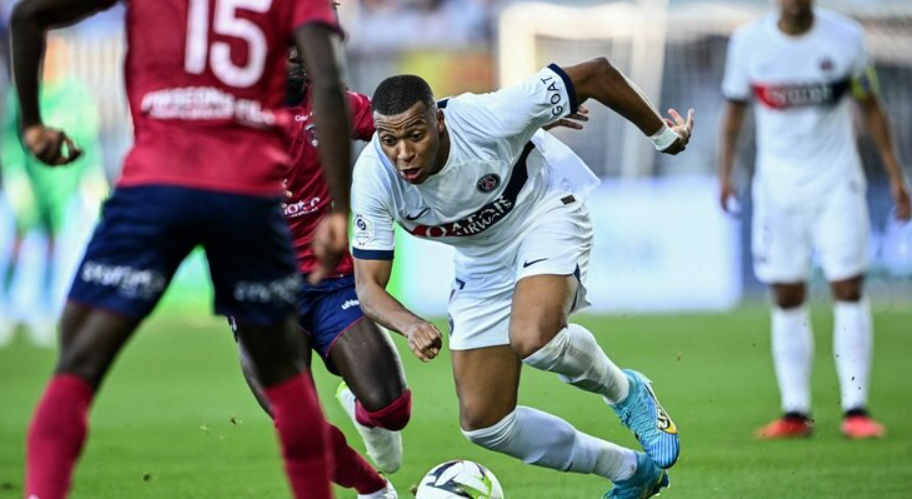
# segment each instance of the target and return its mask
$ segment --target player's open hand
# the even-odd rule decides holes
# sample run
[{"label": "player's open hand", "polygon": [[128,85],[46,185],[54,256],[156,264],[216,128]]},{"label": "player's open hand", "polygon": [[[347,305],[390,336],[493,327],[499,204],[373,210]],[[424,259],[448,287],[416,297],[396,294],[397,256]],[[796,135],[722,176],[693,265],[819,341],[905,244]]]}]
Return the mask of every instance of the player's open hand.
[{"label": "player's open hand", "polygon": [[439,354],[442,347],[442,336],[438,329],[431,323],[424,321],[418,321],[409,325],[401,332],[408,340],[409,347],[416,356],[423,362],[428,362]]},{"label": "player's open hand", "polygon": [[348,217],[343,213],[333,212],[323,219],[317,228],[312,243],[312,250],[319,263],[316,269],[309,274],[308,281],[312,284],[316,284],[333,271],[347,250],[348,244]]},{"label": "player's open hand", "polygon": [[578,109],[578,112],[542,127],[545,130],[549,130],[560,127],[576,130],[581,130],[584,128],[584,124],[589,121],[589,110],[585,107],[581,105]]},{"label": "player's open hand", "polygon": [[82,152],[75,144],[63,131],[41,125],[33,125],[24,130],[23,137],[24,144],[37,159],[50,166],[57,166],[69,164],[81,156]]},{"label": "player's open hand", "polygon": [[694,109],[689,109],[686,120],[673,108],[668,110],[669,118],[665,119],[666,124],[678,135],[678,139],[667,148],[660,152],[666,154],[675,155],[685,150],[693,131],[694,125]]},{"label": "player's open hand", "polygon": [[890,188],[893,199],[896,206],[896,215],[899,220],[908,222],[908,221],[912,220],[912,200],[910,200],[910,192],[908,184],[902,180],[891,182]]}]

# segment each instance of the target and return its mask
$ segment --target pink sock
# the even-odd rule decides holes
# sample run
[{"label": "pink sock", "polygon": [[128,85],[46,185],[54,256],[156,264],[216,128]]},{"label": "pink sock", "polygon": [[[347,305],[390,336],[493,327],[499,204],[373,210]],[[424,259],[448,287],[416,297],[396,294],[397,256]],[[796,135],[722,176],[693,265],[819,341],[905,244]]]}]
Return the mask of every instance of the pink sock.
[{"label": "pink sock", "polygon": [[50,382],[34,414],[27,438],[27,448],[25,497],[43,499],[65,499],[70,487],[74,468],[83,447],[88,429],[88,411],[94,395],[94,389],[79,377],[69,374],[56,375]]},{"label": "pink sock", "polygon": [[332,443],[335,466],[333,482],[341,486],[356,490],[359,494],[368,495],[384,489],[387,481],[362,457],[349,446],[343,433],[336,427],[329,425],[330,438]]},{"label": "pink sock", "polygon": [[332,456],[330,452],[328,426],[321,411],[312,382],[307,372],[280,383],[264,389],[274,413],[286,471],[295,499],[331,499],[330,472],[332,468]]},{"label": "pink sock", "polygon": [[386,407],[374,412],[370,412],[363,407],[360,402],[356,402],[356,418],[359,423],[369,428],[378,427],[393,431],[398,431],[403,429],[407,424],[410,418],[412,401],[410,390],[406,390],[400,397]]}]

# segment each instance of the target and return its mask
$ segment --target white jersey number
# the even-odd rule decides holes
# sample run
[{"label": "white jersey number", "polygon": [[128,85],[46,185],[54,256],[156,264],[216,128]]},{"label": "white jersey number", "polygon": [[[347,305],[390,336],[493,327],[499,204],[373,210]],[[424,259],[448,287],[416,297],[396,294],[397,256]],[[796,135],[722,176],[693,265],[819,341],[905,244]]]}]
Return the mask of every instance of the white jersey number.
[{"label": "white jersey number", "polygon": [[205,70],[208,62],[215,76],[225,84],[238,88],[248,87],[258,82],[264,70],[268,46],[262,29],[250,20],[237,17],[237,10],[242,9],[262,13],[269,10],[272,0],[215,0],[215,13],[212,28],[213,33],[243,39],[248,44],[248,56],[246,65],[237,67],[231,59],[230,46],[227,42],[213,42],[209,47],[208,26],[210,0],[189,0],[187,39],[185,53],[185,70],[192,74],[202,74]]}]

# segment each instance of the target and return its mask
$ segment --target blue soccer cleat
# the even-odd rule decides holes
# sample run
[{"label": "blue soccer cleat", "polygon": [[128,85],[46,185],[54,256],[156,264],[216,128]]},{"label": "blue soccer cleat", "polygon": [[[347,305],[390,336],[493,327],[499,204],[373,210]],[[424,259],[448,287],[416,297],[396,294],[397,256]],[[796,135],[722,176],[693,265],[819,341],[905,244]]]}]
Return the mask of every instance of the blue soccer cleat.
[{"label": "blue soccer cleat", "polygon": [[610,491],[602,499],[646,499],[660,494],[661,489],[668,487],[671,482],[667,471],[658,467],[646,454],[637,452],[637,469],[633,476],[625,480],[616,481]]},{"label": "blue soccer cleat", "polygon": [[625,426],[632,430],[642,446],[645,452],[655,463],[660,468],[667,469],[674,465],[679,455],[680,445],[677,429],[672,420],[658,402],[652,389],[650,380],[640,373],[632,370],[623,370],[628,378],[630,386],[628,397],[621,402],[612,406]]}]

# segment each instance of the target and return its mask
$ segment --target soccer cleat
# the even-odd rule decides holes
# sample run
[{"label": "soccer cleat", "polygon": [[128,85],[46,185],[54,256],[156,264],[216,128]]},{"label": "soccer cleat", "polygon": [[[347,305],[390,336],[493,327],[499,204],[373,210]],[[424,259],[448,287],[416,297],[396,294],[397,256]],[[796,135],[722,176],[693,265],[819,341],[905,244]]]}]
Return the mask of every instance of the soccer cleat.
[{"label": "soccer cleat", "polygon": [[386,483],[386,487],[382,490],[370,494],[362,495],[361,494],[357,495],[357,499],[398,499],[398,495],[397,492],[390,481],[387,478]]},{"label": "soccer cleat", "polygon": [[844,436],[850,439],[865,439],[882,438],[885,434],[885,428],[868,415],[866,411],[862,410],[848,411],[841,426],[841,430]]},{"label": "soccer cleat", "polygon": [[355,396],[346,383],[342,381],[337,390],[336,397],[343,409],[353,422],[365,444],[368,456],[382,473],[389,474],[395,473],[400,467],[402,463],[403,446],[400,432],[377,427],[373,428],[366,427],[357,421],[356,414],[356,400]]},{"label": "soccer cleat", "polygon": [[659,403],[651,387],[651,381],[640,373],[632,370],[624,370],[630,385],[628,396],[622,401],[612,406],[624,425],[632,430],[646,453],[660,468],[667,469],[674,465],[679,455],[680,445],[677,429],[674,423]]},{"label": "soccer cleat", "polygon": [[762,439],[774,439],[805,438],[812,435],[814,427],[812,419],[806,415],[798,413],[788,413],[783,416],[758,429],[757,432],[757,438]]},{"label": "soccer cleat", "polygon": [[637,452],[637,468],[633,476],[627,479],[614,482],[612,489],[602,499],[646,499],[654,496],[658,496],[663,488],[669,487],[670,479],[667,471],[657,466],[650,457],[643,453]]}]

